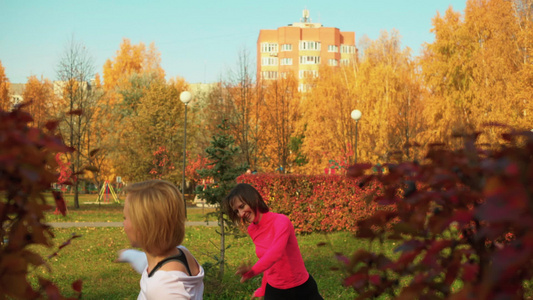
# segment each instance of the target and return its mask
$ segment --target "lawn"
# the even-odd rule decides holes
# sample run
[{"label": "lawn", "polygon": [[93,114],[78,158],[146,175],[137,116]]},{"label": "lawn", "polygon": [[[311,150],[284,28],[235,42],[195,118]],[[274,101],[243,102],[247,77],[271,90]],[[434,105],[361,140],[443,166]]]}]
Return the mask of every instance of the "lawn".
[{"label": "lawn", "polygon": [[[107,202],[95,203],[99,195],[93,194],[79,194],[79,200],[80,208],[74,208],[74,197],[70,194],[63,194],[67,205],[67,215],[65,216],[53,214],[53,209],[46,214],[46,222],[122,222],[123,218],[122,212],[123,210],[124,196],[119,199],[120,203],[116,203],[111,199]],[[205,208],[188,205],[187,210],[187,217],[188,221],[217,221],[214,216],[207,215],[207,213],[215,211],[215,209],[206,207]],[[51,195],[47,195],[47,203],[54,203],[53,199]]]},{"label": "lawn", "polygon": [[[136,299],[139,289],[139,276],[128,264],[114,263],[118,250],[129,247],[122,228],[102,227],[55,229],[57,245],[75,233],[82,235],[60,251],[58,255],[49,261],[52,270],[51,274],[44,268],[36,268],[32,274],[50,278],[59,285],[63,293],[68,296],[74,296],[69,284],[80,278],[83,282],[83,299]],[[204,299],[247,299],[260,284],[260,277],[256,278],[244,284],[239,284],[239,278],[233,275],[238,264],[244,261],[256,261],[254,247],[249,237],[239,238],[230,237],[227,242],[230,246],[227,251],[225,276],[220,284],[215,281],[216,271],[211,267],[215,262],[214,258],[217,254],[218,235],[215,227],[188,227],[184,244],[197,258],[206,270],[205,289]],[[320,234],[312,234],[298,237],[303,257],[309,272],[314,276],[325,299],[352,299],[356,296],[352,291],[342,286],[342,272],[330,270],[331,268],[340,266],[334,257],[335,250],[350,253],[359,248],[368,246],[367,242],[359,242],[348,233],[341,232],[326,235]],[[38,248],[37,251],[46,256],[54,252],[56,248],[48,249]],[[318,242],[327,242],[328,246],[318,247]]]},{"label": "lawn", "polygon": [[[122,227],[84,227],[79,228],[54,229],[56,248],[35,248],[39,253],[46,256],[56,251],[57,246],[74,234],[82,234],[81,238],[74,239],[71,244],[61,250],[58,255],[49,260],[52,272],[44,268],[38,268],[33,271],[32,277],[43,276],[50,278],[59,285],[63,293],[68,296],[75,296],[69,285],[80,278],[83,282],[83,299],[136,299],[139,289],[140,276],[128,264],[114,263],[117,251],[129,247]],[[237,266],[244,261],[256,261],[254,246],[249,237],[228,237],[226,243],[229,247],[226,252],[226,273],[221,283],[215,279],[217,272],[214,266],[219,253],[218,249],[219,237],[216,227],[187,227],[186,237],[183,244],[193,252],[206,271],[204,299],[249,299],[253,292],[260,284],[260,277],[255,278],[244,284],[239,283],[239,278],[233,275]],[[372,246],[368,242],[355,239],[350,233],[344,232],[325,234],[316,233],[298,236],[301,251],[308,270],[316,280],[321,293],[325,299],[355,299],[355,293],[342,285],[343,273],[331,269],[340,267],[340,263],[334,257],[335,252],[350,254],[361,247],[367,249]],[[55,215],[49,212],[46,216],[48,222],[89,222],[93,221],[104,222],[122,222],[122,204],[86,204],[95,201],[97,195],[80,195],[80,209],[74,209],[72,196],[66,195],[68,213],[66,217]],[[213,208],[202,208],[188,207],[188,220],[197,221],[205,220],[206,213],[213,211]],[[393,243],[385,246],[387,252],[392,251]],[[326,246],[316,246],[322,242],[326,242]]]}]

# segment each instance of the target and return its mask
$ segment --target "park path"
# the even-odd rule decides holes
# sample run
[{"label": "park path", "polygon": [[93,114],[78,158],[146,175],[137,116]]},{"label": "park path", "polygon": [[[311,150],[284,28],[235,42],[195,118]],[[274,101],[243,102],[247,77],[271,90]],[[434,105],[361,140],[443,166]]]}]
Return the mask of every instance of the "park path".
[{"label": "park path", "polygon": [[[54,228],[62,228],[83,227],[122,227],[124,222],[50,222],[52,223],[46,223]],[[185,226],[218,226],[217,222],[193,221],[187,221]]]}]

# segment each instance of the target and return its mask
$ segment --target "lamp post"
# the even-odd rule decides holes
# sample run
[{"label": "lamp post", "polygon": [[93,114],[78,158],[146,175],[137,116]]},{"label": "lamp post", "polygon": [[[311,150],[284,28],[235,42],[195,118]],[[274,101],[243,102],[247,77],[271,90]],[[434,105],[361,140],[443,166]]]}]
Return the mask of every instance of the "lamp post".
[{"label": "lamp post", "polygon": [[355,119],[355,136],[354,155],[354,164],[357,163],[357,154],[358,136],[358,122],[362,115],[361,111],[357,110],[353,110],[351,113],[351,117],[354,121]]},{"label": "lamp post", "polygon": [[180,95],[180,101],[184,103],[185,104],[184,123],[184,131],[183,152],[183,163],[182,184],[182,192],[185,209],[185,216],[187,216],[186,202],[185,195],[185,178],[186,156],[186,139],[187,117],[187,107],[189,102],[191,101],[192,97],[191,93],[188,91],[183,91]]}]

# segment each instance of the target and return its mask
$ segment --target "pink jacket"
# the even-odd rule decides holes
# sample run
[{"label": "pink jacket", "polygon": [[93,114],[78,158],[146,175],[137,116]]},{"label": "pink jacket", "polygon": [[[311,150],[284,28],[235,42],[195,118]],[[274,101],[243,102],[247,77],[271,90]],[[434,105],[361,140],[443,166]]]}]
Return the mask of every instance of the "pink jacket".
[{"label": "pink jacket", "polygon": [[246,278],[250,278],[264,272],[261,287],[255,291],[254,296],[259,297],[264,296],[267,281],[273,287],[280,289],[286,289],[295,287],[304,283],[308,280],[309,276],[304,264],[292,224],[288,217],[282,214],[268,212],[263,214],[259,223],[249,225],[248,232],[254,243],[256,248],[256,253],[259,259],[257,263],[252,267],[252,270],[242,275]]}]

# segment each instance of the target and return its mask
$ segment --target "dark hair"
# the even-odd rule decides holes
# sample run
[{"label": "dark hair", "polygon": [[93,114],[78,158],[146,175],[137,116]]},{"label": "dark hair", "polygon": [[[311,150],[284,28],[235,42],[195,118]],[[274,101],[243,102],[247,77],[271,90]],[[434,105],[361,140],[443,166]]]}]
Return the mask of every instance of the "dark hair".
[{"label": "dark hair", "polygon": [[235,186],[229,193],[224,200],[223,203],[224,208],[227,214],[232,221],[237,224],[240,224],[240,219],[238,215],[234,211],[232,207],[232,203],[237,199],[249,205],[251,209],[257,212],[265,213],[269,211],[268,207],[259,193],[254,187],[249,184],[244,183],[240,183]]}]

